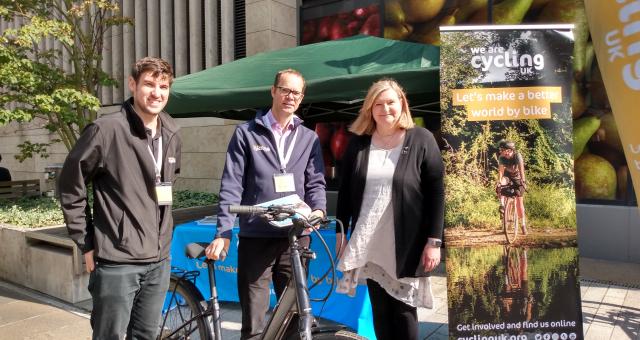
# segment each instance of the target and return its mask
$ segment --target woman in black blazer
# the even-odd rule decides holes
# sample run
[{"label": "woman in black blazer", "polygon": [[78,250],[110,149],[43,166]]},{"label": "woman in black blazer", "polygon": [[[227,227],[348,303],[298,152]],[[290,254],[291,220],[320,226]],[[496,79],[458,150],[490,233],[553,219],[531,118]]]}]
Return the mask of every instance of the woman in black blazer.
[{"label": "woman in black blazer", "polygon": [[338,292],[353,294],[357,283],[366,280],[372,305],[375,332],[378,339],[418,339],[417,307],[433,308],[430,282],[427,274],[440,263],[440,247],[443,229],[444,207],[443,163],[440,152],[434,137],[428,130],[414,126],[405,93],[393,79],[383,79],[376,82],[370,87],[358,117],[350,128],[356,136],[351,139],[343,160],[342,178],[338,198],[337,217],[344,222],[346,230],[350,231],[349,243],[340,249],[343,237],[341,233],[337,234],[336,251],[340,259],[339,268],[344,274],[338,285]]}]

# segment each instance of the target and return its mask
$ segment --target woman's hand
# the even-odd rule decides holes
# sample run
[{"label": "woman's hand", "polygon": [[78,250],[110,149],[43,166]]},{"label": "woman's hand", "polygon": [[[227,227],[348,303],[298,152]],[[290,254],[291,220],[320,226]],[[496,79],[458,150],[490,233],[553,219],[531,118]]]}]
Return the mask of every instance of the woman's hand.
[{"label": "woman's hand", "polygon": [[228,252],[229,247],[230,243],[230,239],[222,238],[218,238],[213,240],[210,244],[205,250],[205,254],[208,259],[217,260],[224,260]]},{"label": "woman's hand", "polygon": [[441,251],[440,247],[430,246],[432,245],[427,244],[424,248],[422,253],[421,262],[424,266],[425,272],[429,272],[433,270],[440,263],[441,255]]}]

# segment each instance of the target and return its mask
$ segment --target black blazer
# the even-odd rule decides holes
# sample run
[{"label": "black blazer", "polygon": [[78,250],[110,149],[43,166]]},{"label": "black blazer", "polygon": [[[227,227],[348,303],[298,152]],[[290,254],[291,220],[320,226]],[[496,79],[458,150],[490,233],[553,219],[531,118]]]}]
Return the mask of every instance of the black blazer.
[{"label": "black blazer", "polygon": [[[428,238],[442,238],[444,218],[444,168],[441,154],[433,134],[424,128],[416,127],[407,130],[399,159],[393,177],[391,202],[394,210],[395,249],[397,268],[397,277],[415,277],[421,255]],[[343,167],[337,205],[337,218],[343,222],[346,230],[353,231],[360,213],[367,172],[371,135],[361,135],[352,137],[342,162]]]}]

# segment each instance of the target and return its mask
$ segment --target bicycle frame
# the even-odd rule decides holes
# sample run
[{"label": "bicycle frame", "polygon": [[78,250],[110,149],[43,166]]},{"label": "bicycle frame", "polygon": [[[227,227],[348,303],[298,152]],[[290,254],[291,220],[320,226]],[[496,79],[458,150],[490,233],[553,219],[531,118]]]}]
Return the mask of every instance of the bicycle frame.
[{"label": "bicycle frame", "polygon": [[[305,257],[304,252],[298,241],[298,233],[306,227],[303,222],[293,218],[294,224],[288,235],[291,261],[292,265],[292,276],[274,309],[261,336],[265,340],[277,340],[284,339],[295,316],[299,315],[298,332],[301,340],[311,340],[314,317],[312,313],[305,269],[302,263],[302,258]],[[221,340],[220,309],[218,300],[214,261],[206,260],[211,293],[206,310],[192,316],[171,333],[163,336],[169,338],[176,335],[198,319],[203,318],[209,324],[213,323],[213,327],[208,327],[207,332],[211,339]],[[185,281],[192,284],[198,272],[186,272],[179,276],[179,281]],[[176,297],[177,284],[170,298],[170,304],[174,302]],[[164,319],[161,328],[166,324]]]},{"label": "bicycle frame", "polygon": [[[510,178],[505,177],[507,180],[505,184],[498,185],[497,190],[497,194],[503,209],[500,216],[504,233],[508,244],[511,244],[515,242],[518,236],[518,221],[516,197],[511,195],[505,195],[501,192],[506,188],[510,188],[515,191],[517,187],[514,182],[509,179]],[[513,221],[514,225],[509,225],[508,217],[511,217],[515,219]],[[513,233],[512,237],[510,237],[510,228],[513,228]],[[514,211],[509,211],[513,205]],[[513,216],[509,215],[513,213]]]},{"label": "bicycle frame", "polygon": [[290,254],[293,274],[289,282],[275,308],[262,334],[261,339],[267,340],[276,339],[282,339],[296,313],[299,315],[299,321],[298,330],[301,340],[312,340],[311,330],[314,318],[312,312],[307,285],[306,273],[301,260],[302,254],[301,254],[296,235],[300,226],[296,226],[296,219],[294,219],[294,226],[289,233]]},{"label": "bicycle frame", "polygon": [[[313,221],[308,221],[290,209],[277,207],[268,209],[269,213],[287,214],[291,219],[293,224],[288,233],[290,256],[292,267],[292,276],[279,299],[267,324],[261,335],[262,340],[281,340],[297,334],[300,340],[312,340],[312,329],[315,319],[312,313],[311,302],[308,289],[306,271],[302,263],[302,258],[314,258],[314,253],[299,245],[298,236],[306,229],[317,223],[320,223],[320,219]],[[210,326],[213,322],[213,327],[206,327],[206,335],[212,339],[221,340],[220,310],[216,288],[214,260],[206,260],[211,292],[211,297],[207,304],[207,309],[198,313],[185,322],[181,323],[177,329],[166,337],[173,336],[198,319],[205,322]],[[187,256],[191,258],[199,258],[204,256],[204,249],[208,244],[197,244],[195,250],[190,249]],[[297,314],[298,322],[297,333],[292,333],[290,327]],[[255,213],[257,209],[267,209],[263,208],[236,206],[249,212]],[[195,287],[194,283],[184,278],[192,272],[187,272],[178,279],[183,280]],[[323,328],[320,332],[331,331],[341,331],[342,329]],[[178,283],[171,297],[172,303],[174,300]],[[162,327],[166,324],[164,320]]]}]

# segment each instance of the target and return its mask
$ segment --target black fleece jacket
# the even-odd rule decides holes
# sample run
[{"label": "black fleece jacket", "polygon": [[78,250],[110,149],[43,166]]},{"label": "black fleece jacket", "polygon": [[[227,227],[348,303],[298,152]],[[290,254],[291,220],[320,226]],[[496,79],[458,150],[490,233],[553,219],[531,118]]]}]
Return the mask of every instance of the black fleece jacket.
[{"label": "black fleece jacket", "polygon": [[[391,205],[393,203],[397,277],[415,277],[421,255],[428,238],[442,239],[444,215],[444,167],[440,151],[432,133],[423,128],[416,127],[407,130],[398,162],[393,176]],[[343,167],[337,205],[337,216],[345,225],[345,229],[353,231],[359,217],[366,180],[371,137],[370,135],[352,137],[342,162]]]},{"label": "black fleece jacket", "polygon": [[[103,115],[85,128],[76,144],[67,157],[60,175],[61,204],[69,233],[83,253],[94,250],[96,258],[119,263],[147,263],[160,261],[168,257],[173,224],[170,206],[160,209],[158,205],[155,190],[155,167],[149,151],[146,131],[142,121],[135,112],[131,99],[124,103],[120,112]],[[173,183],[180,169],[181,140],[177,134],[178,126],[165,112],[160,113],[163,152],[162,181]],[[87,197],[87,183],[92,183],[94,193],[93,216],[89,213]]]}]

